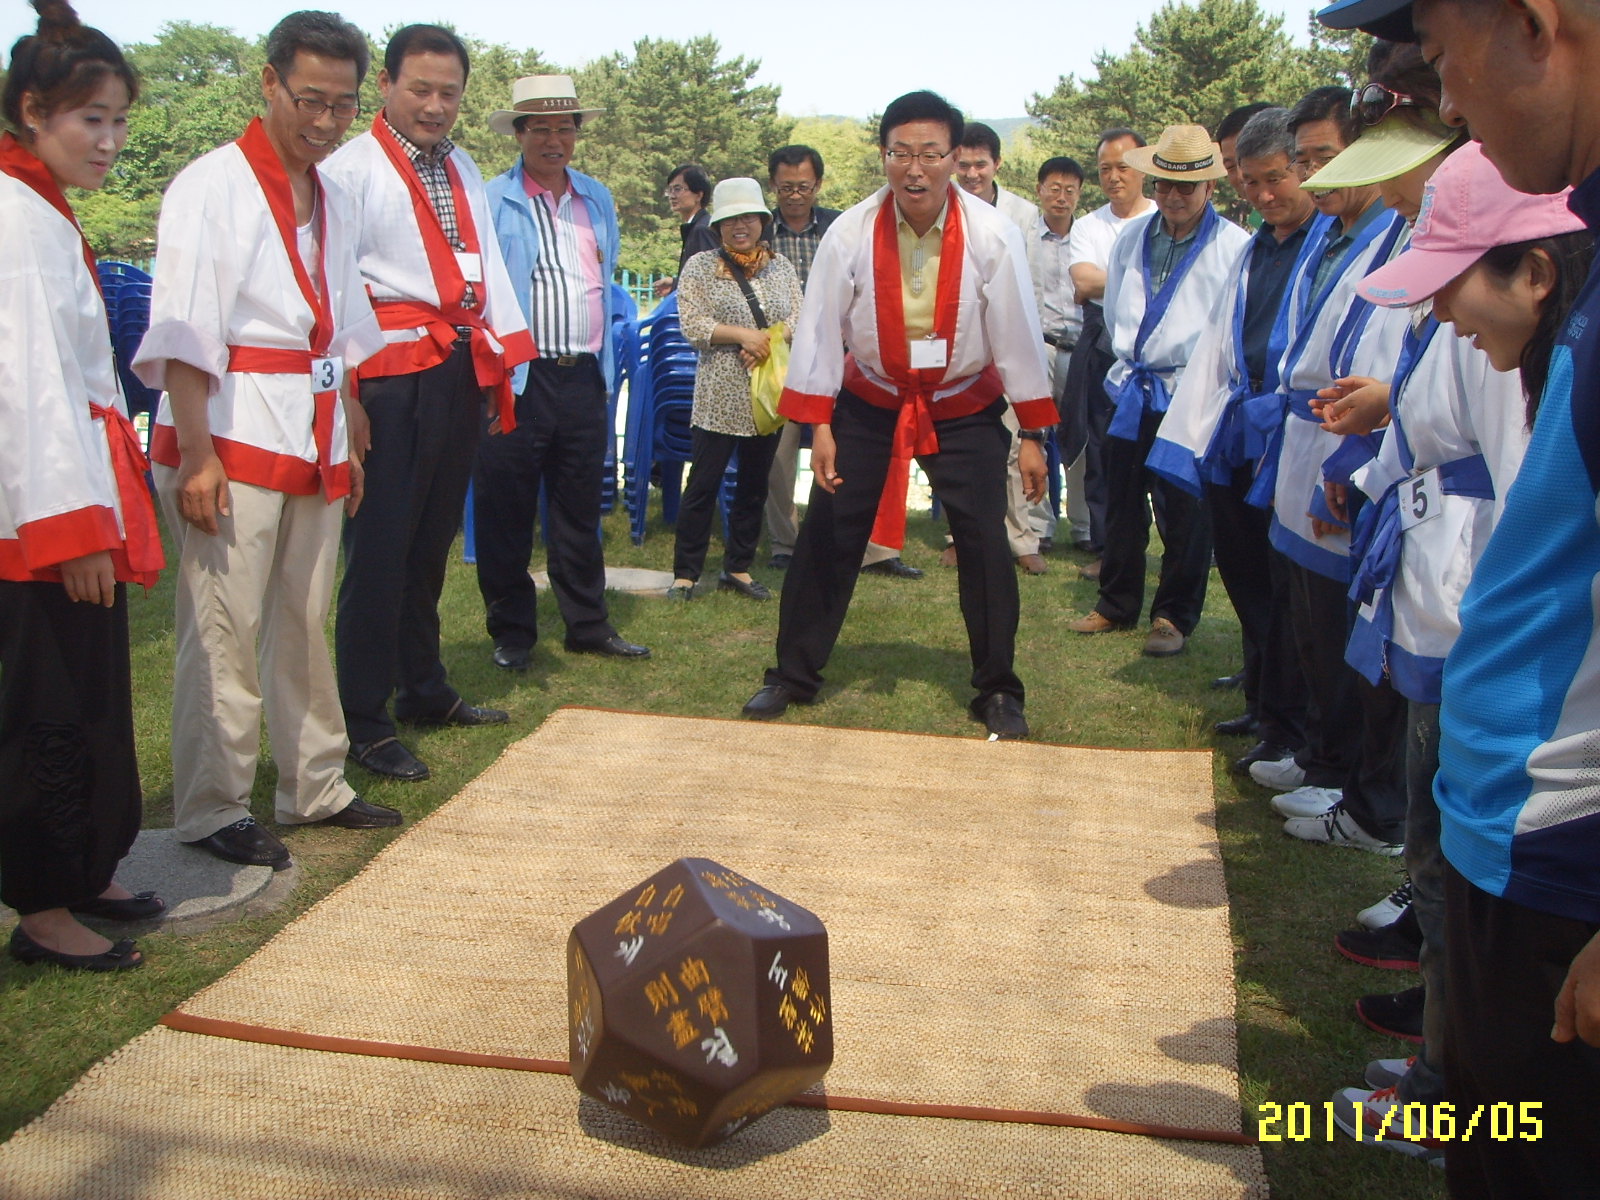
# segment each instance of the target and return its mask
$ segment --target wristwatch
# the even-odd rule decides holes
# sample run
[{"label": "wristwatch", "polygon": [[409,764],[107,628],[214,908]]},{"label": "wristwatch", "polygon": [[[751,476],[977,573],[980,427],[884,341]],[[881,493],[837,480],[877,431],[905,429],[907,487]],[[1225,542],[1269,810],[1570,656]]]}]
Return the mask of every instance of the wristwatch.
[{"label": "wristwatch", "polygon": [[1041,443],[1045,442],[1050,431],[1051,430],[1042,428],[1040,429],[1024,429],[1019,431],[1019,436],[1022,440],[1026,440]]}]

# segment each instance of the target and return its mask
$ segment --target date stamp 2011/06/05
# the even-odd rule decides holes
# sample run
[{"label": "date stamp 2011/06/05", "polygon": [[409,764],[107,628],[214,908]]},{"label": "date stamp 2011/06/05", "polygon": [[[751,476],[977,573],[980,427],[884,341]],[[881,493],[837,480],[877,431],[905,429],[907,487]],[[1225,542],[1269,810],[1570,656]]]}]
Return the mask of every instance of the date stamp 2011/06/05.
[{"label": "date stamp 2011/06/05", "polygon": [[[1346,1126],[1357,1140],[1391,1140],[1470,1141],[1475,1137],[1503,1141],[1538,1141],[1543,1134],[1540,1101],[1505,1102],[1461,1108],[1449,1102],[1395,1104],[1375,1126],[1360,1101],[1351,1101]],[[1268,1102],[1258,1105],[1257,1137],[1260,1142],[1309,1141],[1319,1136],[1331,1142],[1336,1136],[1336,1101],[1325,1101],[1318,1105],[1302,1102],[1283,1104]]]}]

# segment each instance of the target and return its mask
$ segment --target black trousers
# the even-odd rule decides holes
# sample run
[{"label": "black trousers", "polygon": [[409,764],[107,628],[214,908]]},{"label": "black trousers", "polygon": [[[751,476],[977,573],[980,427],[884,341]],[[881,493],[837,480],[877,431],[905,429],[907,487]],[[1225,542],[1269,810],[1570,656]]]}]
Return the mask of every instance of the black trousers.
[{"label": "black trousers", "polygon": [[482,439],[473,471],[478,584],[486,606],[486,629],[496,644],[525,650],[537,641],[536,590],[529,573],[541,481],[548,508],[546,525],[548,574],[571,644],[594,644],[613,636],[605,595],[605,566],[599,534],[605,453],[610,431],[605,384],[597,360],[585,354],[573,366],[561,366],[552,358],[530,362],[526,386],[516,402],[516,430]]},{"label": "black trousers", "polygon": [[674,577],[698,581],[702,572],[725,470],[735,451],[738,455],[735,491],[729,514],[723,568],[730,573],[746,573],[755,558],[768,490],[768,478],[780,434],[743,437],[696,428],[692,428],[692,464],[679,506],[674,556]]},{"label": "black trousers", "polygon": [[1096,611],[1118,625],[1132,625],[1142,615],[1151,514],[1149,503],[1154,502],[1164,514],[1163,547],[1158,584],[1150,609],[1151,619],[1166,617],[1187,637],[1197,625],[1203,608],[1210,567],[1211,543],[1208,511],[1201,500],[1148,470],[1145,463],[1164,414],[1144,412],[1137,441],[1107,436],[1105,443],[1108,493],[1107,525]]},{"label": "black trousers", "polygon": [[1268,538],[1271,512],[1244,502],[1254,475],[1250,466],[1240,466],[1228,484],[1204,486],[1217,570],[1240,622],[1244,672],[1243,688],[1248,708],[1258,718],[1260,740],[1293,750],[1305,743],[1306,701],[1305,679],[1295,652],[1288,614],[1288,560],[1271,548]]},{"label": "black trousers", "polygon": [[1111,353],[1102,310],[1098,303],[1090,302],[1083,305],[1083,323],[1064,389],[1064,398],[1071,395],[1073,403],[1081,406],[1086,422],[1086,441],[1084,447],[1084,492],[1090,518],[1090,541],[1095,551],[1104,548],[1107,523],[1108,488],[1105,449],[1113,407],[1104,387],[1105,377],[1115,359]]},{"label": "black trousers", "polygon": [[[781,595],[776,667],[766,671],[766,684],[780,684],[802,699],[814,697],[844,621],[886,477],[898,412],[873,406],[846,391],[837,398],[832,425],[841,482],[832,494],[814,485]],[[1024,689],[1012,666],[1019,611],[1018,584],[1004,527],[1010,434],[1003,422],[1004,401],[998,401],[977,414],[937,421],[938,452],[917,458],[946,509],[957,554],[958,592],[969,641],[975,706],[997,692],[1024,699]]]},{"label": "black trousers", "polygon": [[73,602],[59,583],[0,581],[0,899],[23,915],[63,907],[96,897],[105,890],[138,834],[142,813],[142,795],[135,752],[125,586],[118,584],[113,608]]},{"label": "black trousers", "polygon": [[[1590,1200],[1600,1196],[1594,1131],[1600,1126],[1600,1050],[1579,1040],[1563,1044],[1551,1040],[1555,1000],[1572,960],[1600,930],[1600,926],[1537,911],[1486,893],[1447,866],[1445,878],[1447,974],[1444,1058],[1445,1098],[1455,1106],[1456,1137],[1447,1145],[1446,1174],[1450,1195],[1457,1200]],[[1471,1138],[1461,1135],[1476,1113]]]},{"label": "black trousers", "polygon": [[458,530],[484,416],[484,392],[477,384],[467,342],[459,342],[447,360],[421,373],[364,380],[359,394],[371,422],[372,446],[365,460],[365,494],[362,505],[343,528],[344,571],[338,596],[335,635],[338,685],[349,737],[355,742],[370,742],[396,734],[387,704],[394,695],[396,717],[409,720],[444,717],[460,698],[448,682],[441,658],[438,608],[450,549]]}]

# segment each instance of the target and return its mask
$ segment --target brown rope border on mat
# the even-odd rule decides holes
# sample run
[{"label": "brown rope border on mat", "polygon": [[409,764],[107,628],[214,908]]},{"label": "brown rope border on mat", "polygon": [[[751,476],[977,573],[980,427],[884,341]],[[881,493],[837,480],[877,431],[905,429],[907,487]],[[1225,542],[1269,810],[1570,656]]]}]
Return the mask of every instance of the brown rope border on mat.
[{"label": "brown rope border on mat", "polygon": [[[306,1033],[198,1016],[176,1010],[162,1017],[159,1023],[174,1030],[277,1046],[454,1065],[463,1065],[563,1075],[571,1075],[567,1061],[479,1053]],[[885,1115],[910,1116],[1083,1128],[1172,1139],[1255,1145],[1258,1139],[1238,1132],[1147,1124],[1089,1116],[977,1106],[908,1103],[847,1096],[801,1094],[786,1102],[792,1106]]]}]

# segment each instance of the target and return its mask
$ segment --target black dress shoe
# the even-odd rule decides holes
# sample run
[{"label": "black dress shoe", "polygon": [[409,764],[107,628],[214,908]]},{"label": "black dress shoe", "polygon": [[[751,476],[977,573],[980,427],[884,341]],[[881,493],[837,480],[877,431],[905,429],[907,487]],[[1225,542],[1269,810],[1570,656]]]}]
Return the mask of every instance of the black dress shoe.
[{"label": "black dress shoe", "polygon": [[1256,716],[1251,713],[1247,712],[1234,718],[1218,722],[1214,725],[1214,730],[1217,734],[1227,736],[1251,736],[1257,731],[1258,723]]},{"label": "black dress shoe", "polygon": [[129,897],[113,899],[100,897],[67,906],[72,914],[114,921],[133,921],[149,919],[159,915],[167,908],[165,902],[152,891],[145,891]]},{"label": "black dress shoe", "polygon": [[1257,743],[1245,754],[1230,764],[1230,769],[1236,774],[1247,774],[1251,765],[1257,762],[1276,762],[1290,757],[1294,754],[1291,749],[1268,742],[1262,741]]},{"label": "black dress shoe", "polygon": [[1242,686],[1244,678],[1243,670],[1231,675],[1214,678],[1209,685],[1213,690],[1233,690]]},{"label": "black dress shoe", "polygon": [[523,647],[497,644],[493,652],[492,659],[495,665],[501,669],[513,671],[525,671],[529,669],[531,661],[531,647]]},{"label": "black dress shoe", "polygon": [[394,737],[388,737],[367,743],[350,743],[349,759],[373,773],[403,781],[421,781],[430,778],[430,769]]},{"label": "black dress shoe", "polygon": [[781,716],[791,703],[809,704],[810,700],[803,699],[780,684],[768,684],[759,689],[743,707],[741,711],[745,717],[757,720],[770,720]]},{"label": "black dress shoe", "polygon": [[453,726],[472,727],[508,723],[508,714],[501,710],[473,706],[459,699],[444,716],[400,718],[403,722],[416,726]]},{"label": "black dress shoe", "polygon": [[567,639],[564,646],[570,653],[588,653],[620,658],[649,658],[651,653],[648,647],[628,642],[619,635],[614,634],[599,642],[580,643]]},{"label": "black dress shoe", "polygon": [[769,559],[768,566],[773,569],[782,570],[786,569],[790,566],[792,559],[792,555],[784,553],[774,553]]},{"label": "black dress shoe", "polygon": [[900,579],[920,579],[924,577],[924,571],[904,563],[900,557],[896,556],[861,567],[862,573],[872,573]]},{"label": "black dress shoe", "polygon": [[719,589],[731,590],[754,600],[761,601],[770,600],[772,592],[758,580],[743,581],[726,571],[719,572],[718,585]]},{"label": "black dress shoe", "polygon": [[279,871],[290,865],[290,851],[280,840],[250,817],[246,817],[204,838],[183,843],[208,852],[222,860],[247,865],[265,865]]},{"label": "black dress shoe", "polygon": [[398,810],[369,803],[357,796],[340,812],[307,825],[355,829],[365,829],[397,826],[403,823],[403,816]]},{"label": "black dress shoe", "polygon": [[52,950],[34,941],[19,925],[13,929],[8,948],[11,957],[22,963],[48,963],[68,969],[104,972],[136,968],[143,965],[143,960],[131,939],[121,939],[107,950],[95,955],[74,955]]},{"label": "black dress shoe", "polygon": [[971,707],[973,719],[982,721],[990,734],[1000,740],[1016,740],[1025,739],[1030,731],[1024,716],[1022,703],[1015,697],[1005,693],[995,693],[980,701],[975,701]]}]

